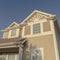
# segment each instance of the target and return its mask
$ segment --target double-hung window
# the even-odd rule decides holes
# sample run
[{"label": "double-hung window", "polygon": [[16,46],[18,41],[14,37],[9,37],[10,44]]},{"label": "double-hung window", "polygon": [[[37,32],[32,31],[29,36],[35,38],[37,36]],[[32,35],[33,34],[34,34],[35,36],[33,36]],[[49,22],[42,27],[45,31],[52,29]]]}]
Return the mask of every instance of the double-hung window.
[{"label": "double-hung window", "polygon": [[8,60],[15,60],[15,54],[9,54],[8,56]]},{"label": "double-hung window", "polygon": [[42,51],[39,49],[31,49],[31,60],[42,60]]},{"label": "double-hung window", "polygon": [[41,33],[40,32],[40,23],[36,23],[38,24],[33,24],[33,34]]},{"label": "double-hung window", "polygon": [[3,54],[1,60],[6,60],[7,56],[5,53],[4,56]]}]

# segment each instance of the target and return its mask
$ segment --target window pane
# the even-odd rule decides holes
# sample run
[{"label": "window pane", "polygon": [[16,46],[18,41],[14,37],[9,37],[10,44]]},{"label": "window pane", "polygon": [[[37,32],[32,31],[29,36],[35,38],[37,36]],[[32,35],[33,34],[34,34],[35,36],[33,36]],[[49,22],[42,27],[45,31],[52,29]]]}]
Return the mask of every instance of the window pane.
[{"label": "window pane", "polygon": [[31,49],[31,60],[42,60],[42,51],[41,53],[40,49]]},{"label": "window pane", "polygon": [[10,54],[9,56],[8,54],[8,60],[15,60],[15,55],[14,54]]},{"label": "window pane", "polygon": [[11,34],[11,36],[15,36],[16,34],[16,29],[12,29]]},{"label": "window pane", "polygon": [[8,55],[2,55],[2,60],[6,60],[7,56]]},{"label": "window pane", "polygon": [[36,24],[34,24],[33,27],[33,34],[40,33],[40,23]]}]

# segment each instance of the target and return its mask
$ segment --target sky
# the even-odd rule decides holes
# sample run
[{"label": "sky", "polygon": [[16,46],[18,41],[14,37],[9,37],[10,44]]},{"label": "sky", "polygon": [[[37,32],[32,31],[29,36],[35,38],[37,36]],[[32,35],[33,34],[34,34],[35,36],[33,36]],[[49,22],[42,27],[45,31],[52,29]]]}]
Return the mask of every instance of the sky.
[{"label": "sky", "polygon": [[19,23],[25,19],[33,10],[37,9],[38,10],[52,14],[55,14],[57,17],[59,24],[60,22],[60,0],[0,0],[0,30],[1,30],[7,27],[13,22],[15,21],[15,22]]},{"label": "sky", "polygon": [[[0,0],[0,30],[2,30],[9,26],[11,23],[15,21],[15,22],[19,23],[23,21],[33,10],[37,10],[36,9],[47,13],[54,14],[57,16],[57,19],[60,26],[60,0]],[[0,38],[2,35],[2,33],[0,33]]]},{"label": "sky", "polygon": [[[15,21],[15,22],[19,23],[25,19],[33,10],[37,10],[36,9],[47,13],[54,14],[57,16],[58,22],[59,24],[60,22],[60,0],[0,0],[0,30],[2,30],[9,26],[11,23]],[[1,36],[1,35],[0,34],[0,36]]]}]

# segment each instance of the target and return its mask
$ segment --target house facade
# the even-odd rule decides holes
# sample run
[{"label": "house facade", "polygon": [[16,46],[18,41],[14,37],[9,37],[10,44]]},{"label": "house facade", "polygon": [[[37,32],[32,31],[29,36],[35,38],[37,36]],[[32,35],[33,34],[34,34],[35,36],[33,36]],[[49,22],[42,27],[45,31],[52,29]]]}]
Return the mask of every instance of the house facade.
[{"label": "house facade", "polygon": [[36,10],[34,10],[28,17],[19,24],[15,22],[14,22],[6,28],[3,30],[2,29],[3,34],[3,38],[1,39],[0,40],[0,60],[59,60],[59,54],[58,50],[57,39],[58,41],[60,37],[59,32],[59,27],[57,23],[57,19],[55,15],[50,14]]}]

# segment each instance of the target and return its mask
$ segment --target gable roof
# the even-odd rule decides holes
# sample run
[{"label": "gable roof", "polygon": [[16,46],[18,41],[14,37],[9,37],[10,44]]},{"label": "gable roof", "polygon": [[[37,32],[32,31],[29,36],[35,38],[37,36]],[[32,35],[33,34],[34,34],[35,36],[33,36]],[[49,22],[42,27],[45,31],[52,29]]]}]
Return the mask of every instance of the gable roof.
[{"label": "gable roof", "polygon": [[47,13],[37,10],[34,10],[29,16],[20,23],[20,25],[24,23],[26,21],[33,15],[36,13],[38,13],[51,17],[56,17],[56,15],[54,15]]},{"label": "gable roof", "polygon": [[11,23],[8,27],[9,29],[12,25],[16,24],[14,25],[19,26],[19,24],[15,22]]},{"label": "gable roof", "polygon": [[35,10],[26,18],[19,24],[15,22],[14,22],[7,27],[6,29],[0,31],[2,31],[2,32],[7,30],[8,29],[13,25],[15,24],[15,25],[19,26],[20,24],[20,26],[25,22],[29,20],[30,17],[31,19],[31,15],[32,16],[36,13],[37,13],[50,17],[48,19],[53,17],[53,19],[56,18],[56,15],[54,15],[47,13],[37,10]]},{"label": "gable roof", "polygon": [[[0,30],[2,32],[6,31],[13,28],[12,26],[15,25],[18,27],[19,27],[19,24],[15,22],[11,23],[8,27],[3,30]],[[14,28],[16,28],[15,26]]]}]

